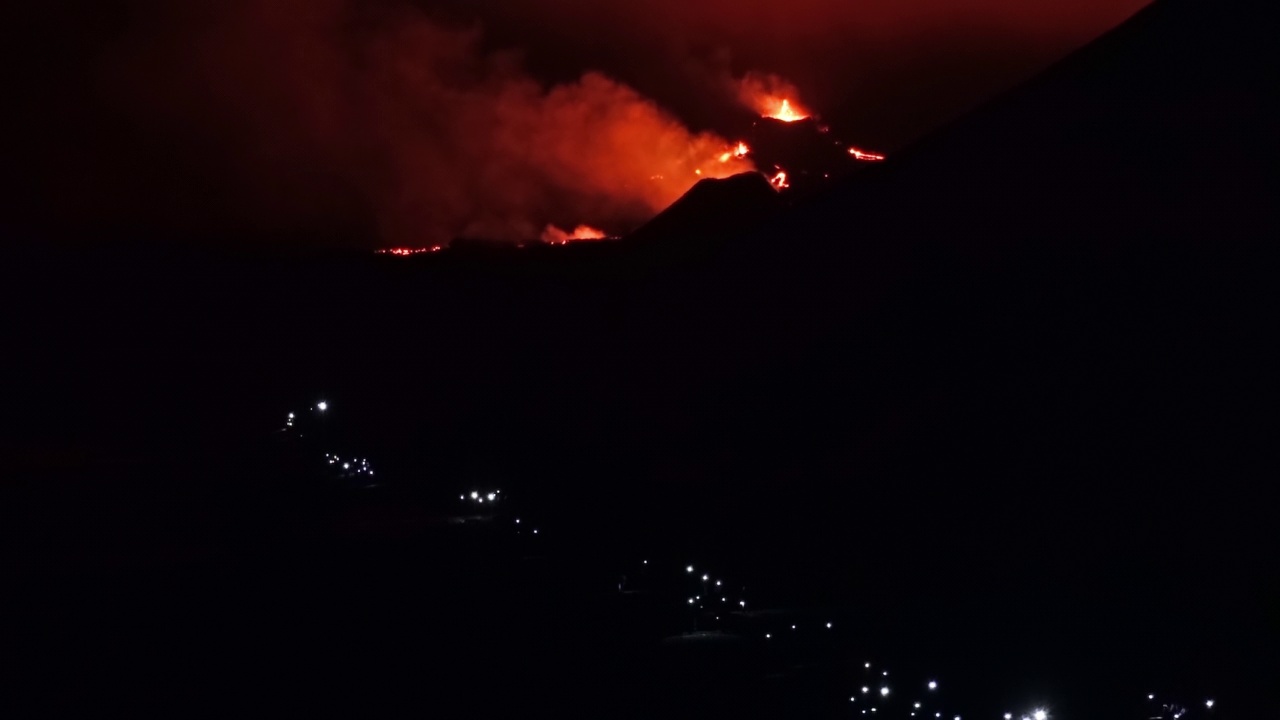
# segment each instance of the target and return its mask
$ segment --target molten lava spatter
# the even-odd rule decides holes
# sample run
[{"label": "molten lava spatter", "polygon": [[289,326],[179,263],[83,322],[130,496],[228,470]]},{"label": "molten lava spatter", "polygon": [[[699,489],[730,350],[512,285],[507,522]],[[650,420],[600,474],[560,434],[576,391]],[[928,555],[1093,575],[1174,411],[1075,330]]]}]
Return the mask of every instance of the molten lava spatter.
[{"label": "molten lava spatter", "polygon": [[790,123],[806,119],[813,114],[800,105],[796,99],[799,95],[798,90],[793,84],[776,75],[753,72],[736,81],[738,98],[741,103],[757,112],[760,116]]},{"label": "molten lava spatter", "polygon": [[545,243],[556,245],[566,245],[571,242],[609,239],[610,235],[604,232],[586,225],[578,225],[571,233],[549,224],[543,231],[541,238]]},{"label": "molten lava spatter", "polygon": [[779,168],[779,172],[769,181],[776,189],[780,190],[785,189],[790,187],[790,183],[788,178],[788,174]]},{"label": "molten lava spatter", "polygon": [[806,119],[811,115],[792,104],[789,99],[767,98],[765,101],[766,107],[761,116],[787,122],[794,122]]}]

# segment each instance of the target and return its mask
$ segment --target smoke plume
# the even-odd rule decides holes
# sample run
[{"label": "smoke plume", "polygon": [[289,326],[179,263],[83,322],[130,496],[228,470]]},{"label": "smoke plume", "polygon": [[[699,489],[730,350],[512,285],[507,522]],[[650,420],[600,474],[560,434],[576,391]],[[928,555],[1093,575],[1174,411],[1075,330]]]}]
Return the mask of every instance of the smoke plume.
[{"label": "smoke plume", "polygon": [[1006,0],[871,0],[854,4],[838,0],[706,0],[618,0],[608,3],[544,0],[65,0],[55,3],[11,3],[0,18],[14,37],[0,49],[12,104],[6,133],[7,217],[30,217],[36,227],[59,222],[81,229],[151,230],[161,237],[328,236],[344,242],[429,246],[465,237],[536,239],[548,224],[624,232],[673,200],[698,179],[751,169],[747,158],[716,161],[749,124],[740,90],[754,83],[764,98],[794,93],[772,77],[751,74],[728,93],[723,80],[756,68],[778,72],[801,88],[805,107],[855,141],[890,151],[1117,22],[1146,0],[1059,0],[1030,4]]},{"label": "smoke plume", "polygon": [[365,214],[379,245],[429,246],[464,237],[511,241],[537,239],[549,223],[572,227],[583,224],[617,233],[629,230],[672,202],[701,177],[721,177],[753,169],[748,159],[718,160],[733,144],[710,132],[691,133],[678,119],[630,87],[590,70],[572,81],[548,86],[527,74],[517,53],[485,50],[480,29],[448,26],[407,3],[344,0],[227,1],[180,7],[148,6],[148,17],[112,48],[103,76],[109,105],[133,127],[138,152],[123,152],[115,172],[128,174],[128,161],[156,156],[164,146],[179,156],[166,160],[200,173],[186,182],[213,188],[211,201],[243,218],[270,217],[275,225],[300,227],[325,222],[336,209]]}]

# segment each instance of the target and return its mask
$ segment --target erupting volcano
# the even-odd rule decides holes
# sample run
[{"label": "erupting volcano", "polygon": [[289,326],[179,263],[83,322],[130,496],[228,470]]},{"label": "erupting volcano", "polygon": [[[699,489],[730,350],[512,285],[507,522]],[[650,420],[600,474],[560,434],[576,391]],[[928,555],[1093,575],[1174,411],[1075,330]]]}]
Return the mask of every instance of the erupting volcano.
[{"label": "erupting volcano", "polygon": [[742,104],[758,113],[761,117],[773,119],[788,123],[796,122],[810,118],[812,114],[798,103],[799,91],[794,85],[775,75],[767,74],[749,73],[738,82],[738,99]]},{"label": "erupting volcano", "polygon": [[[545,174],[557,180],[548,187],[528,186],[530,196],[559,195],[559,202],[544,206],[519,204],[507,209],[518,214],[506,216],[486,206],[477,206],[467,222],[466,237],[487,242],[541,243],[556,246],[621,237],[637,223],[633,211],[660,213],[702,181],[721,180],[745,173],[758,174],[775,193],[798,197],[857,170],[864,163],[884,161],[885,156],[836,141],[811,111],[799,102],[799,89],[777,76],[752,73],[735,83],[739,101],[759,116],[749,137],[731,142],[713,133],[691,133],[675,118],[629,89],[599,75],[587,75],[577,84],[557,87],[528,105],[538,122],[518,123],[511,131],[522,140],[517,147],[520,167],[538,171],[526,179]],[[401,247],[380,251],[396,256],[435,251],[448,242],[420,249]],[[570,231],[543,219],[547,217],[580,217]],[[734,185],[743,192],[756,193],[757,187]],[[601,226],[625,230],[612,233],[600,230]]]},{"label": "erupting volcano", "polygon": [[767,109],[762,112],[762,116],[790,123],[806,119],[811,116],[802,110],[795,108],[788,99],[766,98],[763,103]]}]

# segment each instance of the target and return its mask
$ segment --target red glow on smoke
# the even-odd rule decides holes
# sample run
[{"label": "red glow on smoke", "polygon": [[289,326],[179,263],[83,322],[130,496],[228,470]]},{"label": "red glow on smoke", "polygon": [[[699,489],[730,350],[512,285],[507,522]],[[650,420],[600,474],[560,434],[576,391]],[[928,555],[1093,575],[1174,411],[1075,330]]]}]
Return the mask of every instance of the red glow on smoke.
[{"label": "red glow on smoke", "polygon": [[755,73],[750,73],[738,81],[737,93],[739,101],[763,117],[790,123],[809,118],[813,114],[798,103],[799,91],[793,84],[775,75]]},{"label": "red glow on smoke", "polygon": [[807,112],[794,106],[789,99],[783,98],[780,101],[776,98],[767,98],[762,102],[766,109],[762,114],[765,117],[776,119],[785,122],[794,122],[805,119],[811,116]]},{"label": "red glow on smoke", "polygon": [[579,225],[571,232],[565,231],[553,225],[548,225],[543,232],[541,239],[548,244],[559,245],[566,245],[571,242],[601,240],[610,239],[609,235],[603,231],[584,225]]}]

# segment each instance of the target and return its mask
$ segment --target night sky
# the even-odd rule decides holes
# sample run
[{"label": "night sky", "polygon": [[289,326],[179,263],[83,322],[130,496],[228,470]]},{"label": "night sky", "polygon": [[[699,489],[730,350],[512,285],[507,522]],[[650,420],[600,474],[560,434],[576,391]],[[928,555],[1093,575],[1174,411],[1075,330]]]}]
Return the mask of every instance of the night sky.
[{"label": "night sky", "polygon": [[222,244],[270,242],[366,247],[446,243],[460,236],[515,240],[537,237],[545,225],[589,223],[612,232],[627,232],[678,197],[694,180],[690,170],[748,129],[756,115],[738,103],[737,83],[748,73],[774,75],[794,85],[804,103],[849,142],[887,152],[901,147],[1117,24],[1144,4],[1141,0],[1027,3],[998,0],[929,1],[659,2],[302,0],[175,3],[152,0],[29,4],[5,11],[17,42],[7,43],[6,74],[20,101],[6,122],[12,209],[6,216],[46,235],[63,232],[82,241],[149,234]]}]

